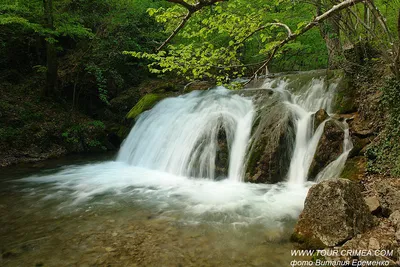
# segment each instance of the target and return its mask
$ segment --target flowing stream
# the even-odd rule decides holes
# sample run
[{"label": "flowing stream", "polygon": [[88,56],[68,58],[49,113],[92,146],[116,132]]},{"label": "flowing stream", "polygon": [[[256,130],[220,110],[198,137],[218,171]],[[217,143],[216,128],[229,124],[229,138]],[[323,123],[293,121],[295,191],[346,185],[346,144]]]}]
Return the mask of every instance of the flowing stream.
[{"label": "flowing stream", "polygon": [[[0,215],[3,262],[8,266],[25,266],[35,264],[50,266],[118,265],[129,266],[287,266],[291,259],[289,238],[295,222],[303,207],[303,203],[309,188],[313,183],[307,181],[308,170],[324,128],[324,122],[317,129],[313,129],[313,114],[323,107],[330,114],[336,83],[326,84],[326,79],[319,74],[301,83],[286,77],[265,80],[260,88],[271,89],[280,94],[281,99],[293,114],[296,135],[289,171],[278,184],[253,184],[244,182],[246,157],[252,134],[252,129],[257,109],[250,96],[245,97],[239,92],[232,92],[222,87],[206,91],[195,91],[185,95],[163,100],[151,110],[142,114],[124,142],[115,160],[98,160],[88,163],[63,162],[59,165],[21,173],[21,168],[12,168],[2,174],[0,193]],[[342,122],[345,133],[343,154],[330,164],[316,177],[318,181],[339,176],[352,146],[349,135],[347,124]]]}]

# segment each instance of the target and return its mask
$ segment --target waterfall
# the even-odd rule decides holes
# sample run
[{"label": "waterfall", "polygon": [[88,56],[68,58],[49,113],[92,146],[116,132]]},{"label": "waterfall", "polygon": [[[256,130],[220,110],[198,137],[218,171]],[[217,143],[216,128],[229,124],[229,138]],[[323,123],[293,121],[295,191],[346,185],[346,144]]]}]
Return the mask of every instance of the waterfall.
[{"label": "waterfall", "polygon": [[[253,119],[258,110],[251,98],[242,96],[223,87],[219,87],[213,90],[203,91],[197,91],[177,97],[165,99],[156,105],[153,109],[142,114],[124,142],[118,155],[117,161],[125,162],[132,166],[169,173],[177,176],[214,179],[227,178],[232,181],[244,181],[244,167],[249,146],[252,137]],[[337,83],[333,81],[327,82],[326,75],[308,75],[306,79],[300,75],[270,79],[266,79],[254,90],[255,94],[261,89],[270,89],[279,94],[279,103],[284,103],[291,113],[295,132],[294,145],[290,144],[292,156],[286,160],[288,168],[287,177],[281,177],[282,181],[286,179],[290,184],[304,184],[308,178],[308,173],[318,146],[319,141],[324,132],[325,120],[314,130],[314,115],[318,110],[323,109],[328,113],[332,112],[331,108]],[[347,125],[344,121],[343,126],[345,133],[344,147],[342,155],[336,160],[328,165],[317,177],[318,181],[340,175],[352,146]],[[244,90],[248,92],[253,90]]]},{"label": "waterfall", "polygon": [[221,86],[214,90],[204,91],[195,91],[189,94],[174,98],[168,98],[158,104],[151,110],[141,115],[122,146],[117,159],[138,167],[167,172],[178,176],[207,178],[214,179],[216,171],[216,160],[218,160],[220,147],[218,137],[221,131],[226,135],[226,144],[229,150],[229,156],[227,155],[229,162],[229,170],[225,173],[231,181],[243,181],[243,162],[251,129],[254,110],[251,100],[232,93]]},{"label": "waterfall", "polygon": [[340,175],[343,170],[348,156],[353,147],[353,143],[351,142],[348,124],[345,122],[343,122],[344,131],[343,152],[336,160],[332,162],[324,169],[317,175],[316,180],[318,182],[328,179],[336,178]]},{"label": "waterfall", "polygon": [[[301,184],[307,181],[308,172],[318,145],[320,139],[323,133],[326,121],[321,123],[317,129],[313,129],[313,119],[314,115],[318,110],[323,109],[328,113],[332,112],[331,108],[337,83],[335,82],[328,84],[324,76],[317,78],[313,78],[308,82],[302,83],[297,80],[291,81],[285,78],[267,79],[262,86],[264,88],[269,88],[281,94],[284,102],[290,109],[294,116],[296,132],[294,151],[291,161],[287,179],[289,183]],[[345,130],[344,151],[338,159],[328,165],[318,176],[316,180],[338,177],[342,171],[348,155],[352,147],[349,135],[348,126]]]}]

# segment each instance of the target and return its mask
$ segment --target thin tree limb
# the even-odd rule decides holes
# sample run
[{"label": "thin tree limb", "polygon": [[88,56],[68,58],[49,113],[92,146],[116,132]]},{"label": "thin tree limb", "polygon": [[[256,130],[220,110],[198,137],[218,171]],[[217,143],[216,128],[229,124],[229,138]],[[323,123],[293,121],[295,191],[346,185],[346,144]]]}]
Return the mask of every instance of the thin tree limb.
[{"label": "thin tree limb", "polygon": [[366,0],[346,0],[334,6],[331,9],[320,15],[316,17],[311,21],[304,27],[297,32],[289,36],[273,47],[271,54],[261,67],[258,69],[244,85],[248,84],[257,77],[257,74],[267,66],[273,58],[280,48],[281,48],[285,45],[316,26],[320,23],[334,15],[336,13],[342,10],[352,6],[361,2],[368,1]]},{"label": "thin tree limb", "polygon": [[169,2],[178,4],[182,6],[188,10],[188,12],[185,16],[180,23],[170,35],[156,50],[156,52],[158,52],[168,44],[177,34],[186,24],[192,15],[203,8],[207,6],[211,6],[219,2],[228,1],[226,0],[200,0],[195,4],[190,4],[186,2],[183,0],[166,0]]},{"label": "thin tree limb", "polygon": [[393,42],[393,39],[386,22],[383,16],[379,10],[371,0],[366,0],[367,5],[368,5],[371,10],[373,14],[378,20],[386,34],[390,42]]},{"label": "thin tree limb", "polygon": [[193,13],[189,11],[188,12],[185,16],[180,23],[170,35],[156,50],[156,52],[160,51],[166,44],[170,42],[173,37],[184,27],[186,23],[192,15]]},{"label": "thin tree limb", "polygon": [[243,43],[248,39],[254,35],[254,34],[267,28],[270,26],[279,26],[285,28],[288,33],[288,36],[290,36],[292,35],[292,31],[291,31],[290,27],[285,24],[281,23],[267,23],[267,24],[258,28],[254,31],[252,32],[248,35],[242,40],[241,41],[236,43],[236,45]]}]

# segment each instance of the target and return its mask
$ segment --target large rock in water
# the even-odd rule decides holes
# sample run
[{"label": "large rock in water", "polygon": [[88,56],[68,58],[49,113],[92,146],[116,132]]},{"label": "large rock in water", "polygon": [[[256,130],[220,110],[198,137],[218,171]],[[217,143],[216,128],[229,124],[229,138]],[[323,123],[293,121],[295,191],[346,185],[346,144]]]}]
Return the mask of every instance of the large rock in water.
[{"label": "large rock in water", "polygon": [[228,177],[229,161],[229,146],[228,146],[226,130],[221,126],[218,132],[217,141],[217,147],[215,163],[215,175],[217,178],[222,177]]},{"label": "large rock in water", "polygon": [[292,156],[295,139],[295,127],[291,118],[291,114],[285,104],[280,101],[278,93],[266,90],[260,90],[255,98],[254,102],[257,108],[257,112],[252,130],[251,143],[248,152],[246,167],[246,173],[245,177],[246,181],[258,183],[274,183],[282,181],[289,170],[290,162]]},{"label": "large rock in water", "polygon": [[363,198],[358,184],[344,179],[330,179],[322,182],[311,187],[305,201],[305,206],[295,227],[294,234],[291,236],[293,241],[301,243],[306,247],[312,249],[323,248],[329,246],[336,246],[342,244],[355,236],[364,232],[374,226],[374,220]]},{"label": "large rock in water", "polygon": [[314,132],[318,127],[318,126],[330,117],[324,109],[320,109],[320,110],[316,112],[313,116],[313,122]]},{"label": "large rock in water", "polygon": [[313,180],[318,174],[321,171],[332,162],[338,158],[343,152],[344,132],[339,123],[332,119],[326,122],[324,126],[324,131],[320,139],[312,162],[309,169],[308,178],[309,180]]}]

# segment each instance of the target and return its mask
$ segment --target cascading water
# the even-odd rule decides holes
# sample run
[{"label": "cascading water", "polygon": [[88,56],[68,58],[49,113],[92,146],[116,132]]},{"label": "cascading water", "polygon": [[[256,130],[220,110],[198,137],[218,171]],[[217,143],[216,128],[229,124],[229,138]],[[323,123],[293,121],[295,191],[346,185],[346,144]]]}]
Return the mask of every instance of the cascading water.
[{"label": "cascading water", "polygon": [[207,178],[214,179],[216,168],[215,164],[218,150],[219,150],[218,137],[221,130],[225,132],[227,145],[230,151],[228,178],[233,181],[243,181],[243,162],[249,138],[254,110],[251,100],[235,95],[230,94],[230,90],[220,87],[216,89],[205,92],[196,91],[180,97],[166,99],[156,106],[150,111],[140,117],[124,143],[118,156],[118,161],[123,161],[138,167],[162,171],[181,176]]},{"label": "cascading water", "polygon": [[[313,121],[314,115],[318,110],[323,109],[327,112],[331,113],[332,102],[337,85],[336,81],[327,85],[325,77],[314,78],[309,82],[304,84],[295,90],[290,87],[294,86],[284,79],[266,79],[261,88],[270,88],[275,91],[280,93],[285,103],[291,110],[294,115],[296,133],[294,150],[290,165],[288,176],[287,178],[289,183],[303,184],[308,178],[308,172],[325,126],[326,121],[320,124],[317,129],[313,129]],[[316,180],[318,181],[330,178],[336,178],[340,175],[352,146],[348,130],[345,129],[344,148],[342,155],[323,170],[318,176]]]},{"label": "cascading water", "polygon": [[[3,215],[14,216],[12,222],[26,230],[23,236],[18,228],[15,235],[7,235],[6,246],[24,244],[27,240],[15,240],[21,237],[27,238],[31,242],[47,242],[35,247],[36,254],[32,251],[18,255],[17,259],[26,254],[30,265],[33,258],[42,258],[47,247],[49,255],[53,255],[55,245],[59,247],[72,240],[78,240],[76,250],[62,249],[62,258],[65,264],[64,254],[74,254],[70,259],[72,265],[76,264],[76,251],[96,256],[96,264],[103,263],[104,246],[108,256],[114,257],[124,251],[129,252],[128,261],[132,264],[130,248],[144,252],[133,254],[152,259],[147,266],[162,266],[168,259],[173,266],[181,265],[182,255],[190,255],[190,264],[204,265],[204,259],[213,266],[225,262],[240,266],[256,265],[276,267],[285,266],[291,261],[289,239],[295,221],[303,208],[303,203],[312,182],[306,182],[309,168],[325,126],[329,121],[322,122],[314,132],[312,118],[315,111],[324,107],[329,113],[335,85],[325,86],[321,74],[310,73],[312,77],[302,84],[287,78],[268,80],[256,90],[232,92],[224,88],[192,93],[175,98],[168,98],[159,103],[151,110],[141,114],[119,152],[117,160],[64,166],[55,170],[37,171],[35,175],[13,181],[24,182],[0,184],[2,200],[7,186],[11,186],[10,200],[5,207],[13,210]],[[339,176],[352,145],[346,122],[338,122],[345,131],[343,153],[316,176],[317,181]],[[279,170],[273,183],[242,183],[246,167],[251,161],[257,176],[268,176],[268,170]],[[259,160],[250,161],[250,151],[255,155],[273,155]],[[4,232],[14,228],[7,225]],[[80,257],[87,263],[87,257]]]},{"label": "cascading water", "polygon": [[[260,103],[254,100],[252,91],[233,92],[221,87],[203,92],[196,91],[179,97],[164,99],[152,109],[140,115],[129,135],[123,144],[116,161],[66,167],[56,172],[44,173],[26,178],[20,181],[52,184],[43,189],[44,200],[59,198],[67,206],[105,198],[113,203],[122,196],[124,203],[131,201],[132,205],[144,205],[166,216],[175,216],[190,222],[225,223],[236,225],[262,224],[270,228],[279,229],[289,217],[295,220],[301,211],[310,183],[306,183],[307,173],[318,143],[323,132],[324,122],[313,132],[312,113],[323,107],[329,112],[336,84],[326,86],[321,78],[310,79],[303,85],[294,87],[290,80],[279,78],[267,81],[253,93],[258,94],[261,89],[265,98],[269,103]],[[263,113],[274,124],[266,124],[268,128],[275,129],[273,125],[281,123],[281,119],[271,120],[271,117],[287,116],[288,112],[279,112],[286,107],[292,112],[294,123],[282,124],[294,128],[295,138],[283,139],[289,141],[284,147],[289,147],[290,153],[279,153],[290,161],[289,172],[283,171],[279,184],[260,184],[242,183],[248,159],[250,147],[254,148],[252,141],[259,115]],[[317,180],[335,177],[340,173],[351,147],[347,126],[343,123],[345,131],[344,152],[339,158],[330,164],[317,176]],[[270,107],[274,108],[274,113],[267,113]],[[269,140],[281,140],[278,135]],[[271,94],[265,87],[277,92]],[[285,182],[287,174],[289,183]]]}]

